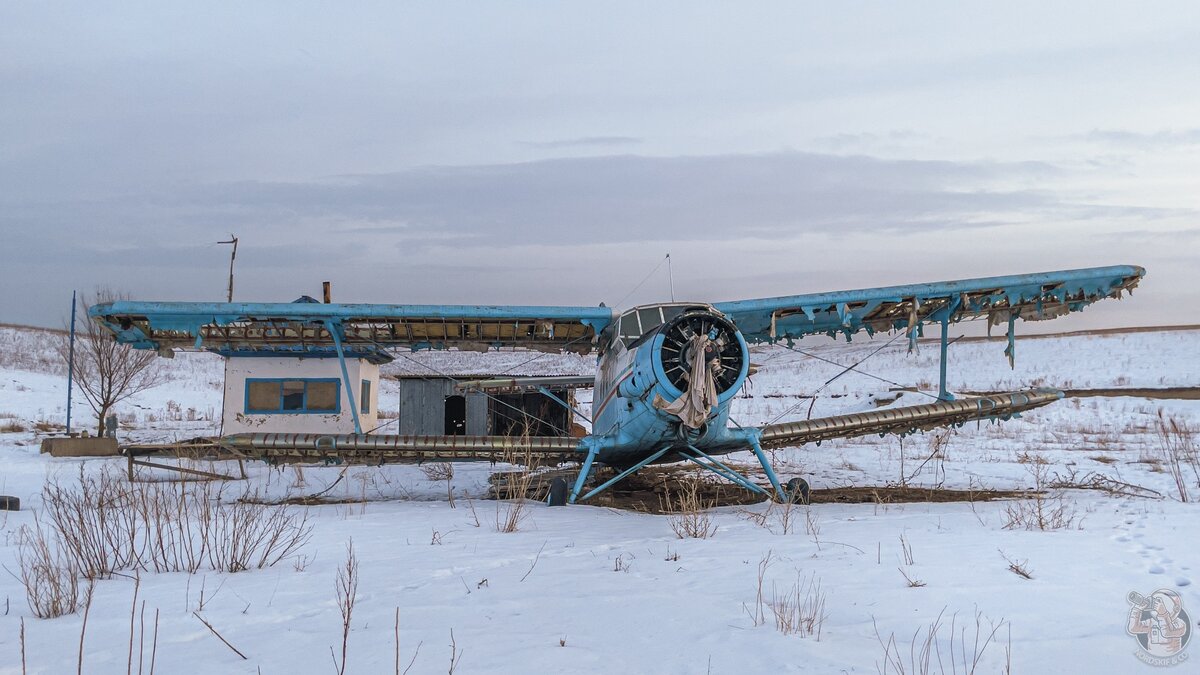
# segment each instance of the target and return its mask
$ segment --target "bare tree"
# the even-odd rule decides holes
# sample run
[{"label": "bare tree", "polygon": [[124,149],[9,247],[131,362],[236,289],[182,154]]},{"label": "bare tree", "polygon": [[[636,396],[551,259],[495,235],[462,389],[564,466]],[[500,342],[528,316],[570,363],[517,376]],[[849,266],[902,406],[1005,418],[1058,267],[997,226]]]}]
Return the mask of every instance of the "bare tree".
[{"label": "bare tree", "polygon": [[[150,350],[139,350],[117,342],[112,334],[98,323],[87,318],[87,310],[90,305],[124,299],[122,295],[108,289],[101,289],[91,296],[82,296],[79,301],[81,318],[76,325],[76,345],[72,380],[97,415],[97,435],[103,435],[104,419],[116,404],[138,393],[163,383],[167,379],[156,364],[157,352]],[[57,345],[57,350],[64,362],[68,359],[69,338],[63,334]]]}]

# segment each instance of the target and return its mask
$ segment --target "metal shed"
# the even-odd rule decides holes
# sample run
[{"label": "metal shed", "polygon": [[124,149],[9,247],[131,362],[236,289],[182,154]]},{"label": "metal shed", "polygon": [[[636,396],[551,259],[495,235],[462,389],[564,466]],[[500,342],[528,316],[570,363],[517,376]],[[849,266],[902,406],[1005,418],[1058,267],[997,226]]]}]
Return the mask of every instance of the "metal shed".
[{"label": "metal shed", "polygon": [[[396,376],[399,386],[398,433],[402,435],[437,435],[560,436],[581,435],[568,410],[544,393],[543,389],[569,405],[576,406],[575,389],[584,385],[585,380],[536,383],[528,386],[512,386],[513,376],[505,374],[434,379],[410,375]],[[548,380],[567,380],[571,378],[544,378]]]}]

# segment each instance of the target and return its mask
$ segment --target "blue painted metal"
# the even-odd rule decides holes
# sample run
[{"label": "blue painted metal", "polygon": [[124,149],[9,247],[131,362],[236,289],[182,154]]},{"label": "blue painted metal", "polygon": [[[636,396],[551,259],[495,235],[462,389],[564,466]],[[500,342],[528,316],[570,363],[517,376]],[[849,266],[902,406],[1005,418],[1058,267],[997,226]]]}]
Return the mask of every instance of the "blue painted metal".
[{"label": "blue painted metal", "polygon": [[949,317],[945,316],[941,320],[940,349],[939,374],[939,391],[938,400],[950,401],[954,400],[954,396],[948,391],[946,386],[947,374],[948,336],[948,329]]},{"label": "blue painted metal", "polygon": [[73,289],[72,298],[70,328],[68,368],[68,388],[66,410],[66,432],[69,437],[71,435],[72,419],[72,402],[75,340],[76,318],[76,312],[77,304],[76,293]]},{"label": "blue painted metal", "polygon": [[[336,378],[246,378],[244,390],[245,395],[243,411],[248,415],[279,414],[323,414],[327,415],[340,413],[340,397],[342,381]],[[251,409],[250,404],[250,397],[249,392],[251,383],[273,382],[281,384],[286,381],[305,382],[304,400],[306,408],[298,410],[287,410],[282,407],[282,388],[280,398],[279,407],[275,409]],[[308,398],[307,385],[311,382],[331,382],[338,385],[335,407],[331,409],[324,409],[312,410],[308,409]]]},{"label": "blue painted metal", "polygon": [[583,440],[587,447],[587,453],[571,492],[569,499],[569,503],[576,503],[578,496],[590,474],[593,464],[600,449],[598,439],[594,437],[588,437]]},{"label": "blue painted metal", "polygon": [[591,419],[580,411],[567,403],[544,386],[538,386],[537,390],[541,393],[560,405],[581,418],[591,423]]},{"label": "blue painted metal", "polygon": [[774,488],[780,501],[784,501],[788,498],[761,445],[759,439],[761,432],[757,429],[748,431],[751,444],[751,448],[758,459],[768,479]]},{"label": "blue painted metal", "polygon": [[685,453],[681,453],[686,458],[699,466],[751,491],[768,496],[770,493],[732,469],[696,447],[689,445],[689,450],[708,460],[708,462],[701,462],[698,457],[689,456]]},{"label": "blue painted metal", "polygon": [[628,467],[606,482],[590,491],[580,499],[584,501],[604,491],[609,487],[647,465],[658,459],[671,449],[672,446],[668,445]]},{"label": "blue painted metal", "polygon": [[[945,303],[968,296],[969,302],[956,308],[950,317],[951,322],[989,313],[997,302],[1005,301],[1011,306],[1030,302],[1030,313],[1021,318],[1037,320],[1037,303],[1060,303],[1069,311],[1077,311],[1098,300],[1133,288],[1145,273],[1143,268],[1135,266],[1111,266],[1032,274],[973,279],[716,303],[715,308],[731,317],[750,342],[771,342],[818,334],[849,336],[860,330],[871,332],[908,328],[909,317],[899,316],[870,319],[877,310],[888,305],[915,300],[923,307],[944,307]],[[923,316],[921,321],[940,321],[939,317]]]},{"label": "blue painted metal", "polygon": [[349,377],[344,355],[340,333],[340,326],[335,326],[331,320],[326,320],[324,323],[334,342],[345,388],[346,394],[351,411],[356,435],[362,435],[362,427],[357,405],[355,401],[355,391]]}]

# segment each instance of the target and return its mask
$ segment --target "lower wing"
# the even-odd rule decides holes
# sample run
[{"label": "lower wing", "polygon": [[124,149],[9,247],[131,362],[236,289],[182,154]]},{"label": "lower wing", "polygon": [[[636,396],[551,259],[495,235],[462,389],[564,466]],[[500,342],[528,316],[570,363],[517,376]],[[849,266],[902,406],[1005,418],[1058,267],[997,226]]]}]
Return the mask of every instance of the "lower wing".
[{"label": "lower wing", "polygon": [[956,426],[973,421],[1011,418],[1019,413],[1046,405],[1063,398],[1063,392],[1053,389],[1034,389],[1025,391],[958,399],[914,406],[887,409],[769,425],[761,427],[760,443],[765,448],[801,445],[830,439],[892,434],[904,435],[946,426]]}]

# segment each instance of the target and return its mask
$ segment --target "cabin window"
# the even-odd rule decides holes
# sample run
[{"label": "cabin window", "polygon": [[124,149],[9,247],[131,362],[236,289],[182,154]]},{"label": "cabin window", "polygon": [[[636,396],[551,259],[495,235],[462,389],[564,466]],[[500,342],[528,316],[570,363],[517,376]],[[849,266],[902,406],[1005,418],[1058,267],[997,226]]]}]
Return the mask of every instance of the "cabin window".
[{"label": "cabin window", "polygon": [[361,383],[360,406],[361,413],[365,414],[370,413],[371,399],[371,380],[362,380]]},{"label": "cabin window", "polygon": [[247,414],[274,414],[339,413],[340,380],[335,379],[248,379],[245,410]]}]

